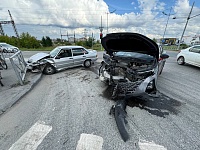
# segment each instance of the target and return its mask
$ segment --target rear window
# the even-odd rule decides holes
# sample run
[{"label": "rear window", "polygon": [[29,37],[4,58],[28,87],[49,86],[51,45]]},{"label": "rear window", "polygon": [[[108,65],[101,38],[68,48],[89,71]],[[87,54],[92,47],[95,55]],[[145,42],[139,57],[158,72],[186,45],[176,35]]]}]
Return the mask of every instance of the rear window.
[{"label": "rear window", "polygon": [[85,51],[84,49],[80,48],[74,48],[76,49],[72,49],[73,55],[74,56],[84,55]]}]

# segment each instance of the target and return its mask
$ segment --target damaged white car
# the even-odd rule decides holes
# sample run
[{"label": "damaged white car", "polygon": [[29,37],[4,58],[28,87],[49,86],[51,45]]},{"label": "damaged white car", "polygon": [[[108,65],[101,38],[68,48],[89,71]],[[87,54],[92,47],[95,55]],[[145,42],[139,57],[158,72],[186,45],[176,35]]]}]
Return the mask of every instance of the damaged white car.
[{"label": "damaged white car", "polygon": [[115,87],[113,91],[113,98],[117,97],[130,96],[139,96],[145,94],[151,95],[156,94],[157,89],[156,84],[158,75],[161,74],[163,68],[166,60],[169,56],[166,54],[159,53],[163,52],[162,47],[157,45],[154,41],[143,35],[136,33],[112,33],[106,35],[101,41],[106,53],[103,56],[103,60],[100,67],[99,71],[100,79]]},{"label": "damaged white car", "polygon": [[126,125],[128,122],[126,119],[126,110],[127,100],[131,97],[153,96],[157,97],[156,93],[157,89],[156,84],[158,75],[161,74],[163,68],[166,60],[169,56],[166,54],[162,54],[163,50],[162,47],[157,45],[154,41],[143,35],[136,33],[112,33],[106,35],[101,41],[106,53],[103,56],[103,60],[99,69],[99,75],[101,80],[106,82],[109,86],[113,87],[111,93],[112,91],[112,99],[117,99],[116,104],[112,106],[109,114],[113,114],[114,115],[119,132],[122,138],[125,142],[129,139],[129,135],[126,129]]},{"label": "damaged white car", "polygon": [[27,64],[27,68],[33,72],[36,72],[41,71],[45,74],[49,75],[61,70],[78,66],[83,66],[87,68],[88,68],[98,59],[96,50],[88,50],[81,46],[58,46],[49,53],[50,54],[41,52],[34,55],[29,58]]}]

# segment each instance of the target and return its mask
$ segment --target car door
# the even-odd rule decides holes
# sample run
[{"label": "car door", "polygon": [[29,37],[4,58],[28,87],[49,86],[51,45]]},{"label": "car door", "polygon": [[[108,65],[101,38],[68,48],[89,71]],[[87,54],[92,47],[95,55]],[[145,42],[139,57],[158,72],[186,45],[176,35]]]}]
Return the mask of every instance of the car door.
[{"label": "car door", "polygon": [[71,49],[61,49],[57,55],[56,55],[54,59],[56,66],[56,67],[59,71],[59,69],[69,68],[74,66],[74,61],[72,55]]},{"label": "car door", "polygon": [[85,51],[83,48],[73,48],[72,50],[74,62],[75,67],[76,66],[78,66],[83,64],[86,58]]},{"label": "car door", "polygon": [[187,62],[191,64],[197,65],[199,62],[200,52],[199,54],[200,50],[200,46],[195,46],[189,49],[189,54],[187,56]]},{"label": "car door", "polygon": [[195,46],[196,51],[195,60],[196,65],[200,66],[200,46]]}]

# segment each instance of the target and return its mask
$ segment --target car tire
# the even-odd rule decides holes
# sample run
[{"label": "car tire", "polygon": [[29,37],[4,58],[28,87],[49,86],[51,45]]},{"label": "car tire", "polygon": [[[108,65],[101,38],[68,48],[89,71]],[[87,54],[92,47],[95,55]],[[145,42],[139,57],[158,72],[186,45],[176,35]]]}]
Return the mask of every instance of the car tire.
[{"label": "car tire", "polygon": [[85,60],[84,63],[84,67],[87,68],[91,67],[91,60]]},{"label": "car tire", "polygon": [[7,50],[5,49],[3,49],[3,53],[7,53]]},{"label": "car tire", "polygon": [[43,73],[47,75],[50,75],[55,73],[56,71],[55,67],[50,64],[47,64],[44,68]]},{"label": "car tire", "polygon": [[1,65],[3,69],[7,70],[8,68],[7,64],[6,64],[5,60],[1,60]]},{"label": "car tire", "polygon": [[15,47],[12,51],[12,53],[16,53],[18,51]]},{"label": "car tire", "polygon": [[177,63],[180,65],[184,65],[185,64],[185,60],[183,56],[181,56],[177,59]]},{"label": "car tire", "polygon": [[163,70],[164,66],[162,66],[160,70],[159,74],[160,76]]}]

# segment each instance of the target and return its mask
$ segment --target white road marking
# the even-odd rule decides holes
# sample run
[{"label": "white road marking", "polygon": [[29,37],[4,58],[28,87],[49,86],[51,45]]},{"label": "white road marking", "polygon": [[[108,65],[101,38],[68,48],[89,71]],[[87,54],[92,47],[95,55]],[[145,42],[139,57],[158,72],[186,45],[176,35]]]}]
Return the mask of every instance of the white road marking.
[{"label": "white road marking", "polygon": [[82,133],[79,140],[77,145],[76,150],[102,150],[103,140],[103,138],[99,136],[91,134],[88,134]]},{"label": "white road marking", "polygon": [[146,140],[140,140],[138,144],[140,149],[141,150],[167,150],[167,148],[163,147],[165,146],[155,144],[154,142],[144,141]]},{"label": "white road marking", "polygon": [[37,121],[26,133],[21,136],[19,140],[12,145],[9,150],[36,150],[39,145],[43,140],[48,133],[52,130],[52,126],[50,126],[38,123]]}]

